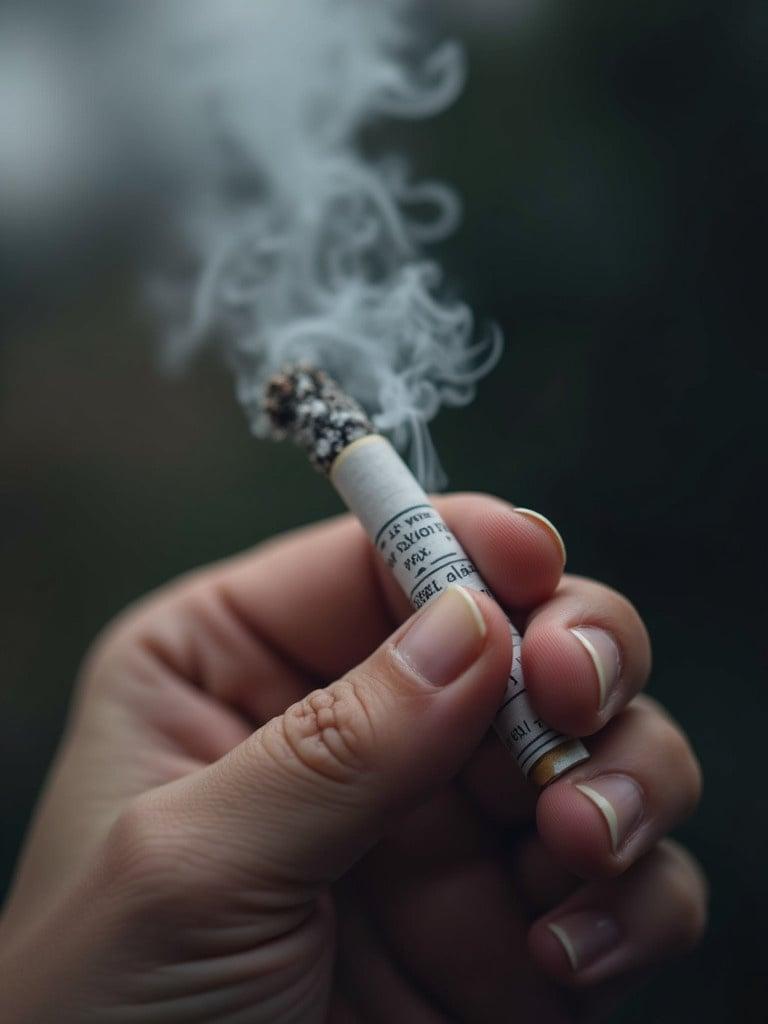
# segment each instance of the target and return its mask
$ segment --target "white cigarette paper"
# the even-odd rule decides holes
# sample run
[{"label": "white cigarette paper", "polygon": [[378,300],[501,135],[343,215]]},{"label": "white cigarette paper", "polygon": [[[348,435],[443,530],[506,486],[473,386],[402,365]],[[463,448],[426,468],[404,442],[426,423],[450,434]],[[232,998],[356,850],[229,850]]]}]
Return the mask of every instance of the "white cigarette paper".
[{"label": "white cigarette paper", "polygon": [[[336,458],[330,475],[332,482],[348,507],[358,518],[415,609],[419,609],[454,583],[493,596],[472,562],[429,500],[426,494],[389,442],[378,434],[356,440]],[[526,777],[543,757],[559,747],[565,747],[552,766],[551,777],[555,777],[589,757],[588,752],[579,741],[566,737],[542,721],[531,706],[526,692],[521,663],[521,635],[510,621],[513,655],[504,699],[494,720],[494,728]]]}]

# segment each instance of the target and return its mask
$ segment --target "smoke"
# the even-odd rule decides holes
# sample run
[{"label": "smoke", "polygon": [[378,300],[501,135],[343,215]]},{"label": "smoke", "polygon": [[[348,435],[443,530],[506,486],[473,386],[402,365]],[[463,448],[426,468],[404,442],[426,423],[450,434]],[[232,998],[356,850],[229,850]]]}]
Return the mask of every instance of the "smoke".
[{"label": "smoke", "polygon": [[205,0],[169,0],[156,6],[155,38],[168,44],[173,101],[184,114],[191,152],[197,152],[196,168],[180,206],[179,220],[186,258],[184,274],[155,290],[169,323],[165,352],[169,366],[183,365],[206,343],[222,347],[235,373],[238,396],[256,435],[267,433],[262,411],[265,381],[285,363],[306,360],[328,371],[363,404],[376,426],[407,452],[414,470],[426,486],[439,486],[443,477],[426,427],[442,405],[459,406],[472,401],[477,380],[491,368],[500,354],[501,338],[494,328],[478,338],[470,308],[442,296],[440,267],[423,255],[423,247],[447,236],[457,225],[461,211],[455,194],[441,182],[414,181],[402,157],[366,158],[361,132],[383,118],[425,118],[444,110],[460,92],[465,74],[461,50],[450,42],[427,48],[409,0]]}]

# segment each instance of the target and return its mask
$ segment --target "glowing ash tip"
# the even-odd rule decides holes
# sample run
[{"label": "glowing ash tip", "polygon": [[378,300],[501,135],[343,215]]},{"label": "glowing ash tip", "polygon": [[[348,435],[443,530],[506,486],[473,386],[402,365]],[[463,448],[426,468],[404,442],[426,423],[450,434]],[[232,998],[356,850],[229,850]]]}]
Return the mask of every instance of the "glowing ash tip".
[{"label": "glowing ash tip", "polygon": [[329,473],[334,461],[342,451],[360,438],[377,432],[362,407],[323,371],[311,366],[301,364],[285,367],[268,381],[264,401],[264,412],[271,436],[278,440],[288,438],[304,448],[314,466],[324,473]]}]

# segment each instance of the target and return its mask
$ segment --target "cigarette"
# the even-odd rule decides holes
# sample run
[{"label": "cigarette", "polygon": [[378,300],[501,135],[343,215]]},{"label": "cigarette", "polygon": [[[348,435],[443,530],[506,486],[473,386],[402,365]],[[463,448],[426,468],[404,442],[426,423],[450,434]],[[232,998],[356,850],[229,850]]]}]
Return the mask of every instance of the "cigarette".
[{"label": "cigarette", "polygon": [[[314,466],[327,475],[351,512],[357,517],[414,608],[418,610],[454,584],[493,596],[474,565],[392,445],[375,428],[361,407],[324,372],[309,365],[287,367],[268,382],[264,410],[269,432],[278,439],[289,438],[304,448]],[[493,722],[494,729],[526,777],[542,788],[590,756],[580,740],[566,737],[542,721],[529,702],[521,665],[521,635],[510,621],[513,654],[505,696]]]}]

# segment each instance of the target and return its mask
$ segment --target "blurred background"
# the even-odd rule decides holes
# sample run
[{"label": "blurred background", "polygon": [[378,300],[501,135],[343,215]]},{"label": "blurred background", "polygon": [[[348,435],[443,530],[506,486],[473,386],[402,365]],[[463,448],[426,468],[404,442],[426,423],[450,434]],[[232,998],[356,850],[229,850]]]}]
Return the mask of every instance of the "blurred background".
[{"label": "blurred background", "polygon": [[[764,923],[768,916],[767,826],[761,780],[766,746],[764,539],[757,520],[765,446],[765,240],[768,217],[768,8],[757,0],[667,0],[661,5],[612,0],[456,0],[428,5],[427,16],[463,39],[470,61],[469,87],[454,108],[435,121],[385,128],[380,143],[408,151],[419,173],[446,178],[458,187],[467,206],[463,228],[438,252],[457,291],[504,327],[507,353],[470,408],[441,414],[433,433],[453,489],[487,490],[551,516],[567,538],[571,570],[601,578],[633,598],[654,639],[656,664],[650,690],[684,723],[706,768],[703,808],[680,833],[704,863],[712,881],[712,925],[702,950],[662,975],[614,1019],[622,1022],[765,1021],[768,1011]],[[203,357],[183,379],[157,373],[154,328],[140,302],[140,284],[164,210],[164,153],[138,152],[126,130],[110,146],[93,97],[74,76],[83,39],[104,55],[120,5],[0,3],[0,665],[0,767],[2,771],[0,877],[7,886],[23,832],[60,732],[80,659],[96,631],[126,604],[182,571],[340,510],[336,497],[296,451],[252,440],[219,361]]]}]

